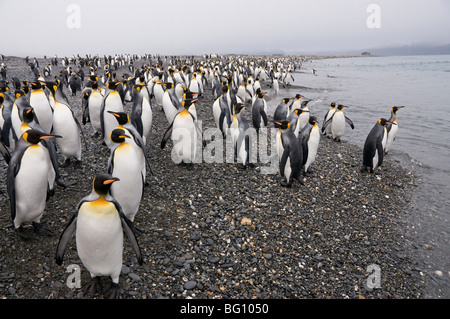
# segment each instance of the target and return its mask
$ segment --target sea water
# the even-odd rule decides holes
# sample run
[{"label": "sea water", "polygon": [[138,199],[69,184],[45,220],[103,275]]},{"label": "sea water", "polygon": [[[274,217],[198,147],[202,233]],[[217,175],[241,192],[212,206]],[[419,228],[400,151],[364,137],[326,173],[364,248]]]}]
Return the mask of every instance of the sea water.
[{"label": "sea water", "polygon": [[312,100],[308,105],[311,115],[315,115],[322,126],[324,117],[332,102],[348,106],[344,111],[346,116],[352,120],[355,126],[354,131],[347,125],[345,134],[342,139],[362,147],[369,132],[379,118],[389,119],[391,108],[395,106],[406,106],[397,112],[399,132],[385,161],[394,160],[408,166],[421,168],[422,182],[415,195],[416,208],[411,213],[414,227],[421,237],[417,239],[419,246],[434,247],[433,251],[426,252],[431,273],[438,270],[441,278],[435,278],[437,282],[448,281],[439,292],[428,291],[428,295],[449,297],[448,284],[450,273],[449,217],[450,211],[450,55],[438,56],[394,56],[339,58],[310,60],[303,63],[299,72],[293,73],[295,80],[292,87],[282,88],[279,95],[270,94],[269,112],[273,112],[281,99],[299,93]]}]

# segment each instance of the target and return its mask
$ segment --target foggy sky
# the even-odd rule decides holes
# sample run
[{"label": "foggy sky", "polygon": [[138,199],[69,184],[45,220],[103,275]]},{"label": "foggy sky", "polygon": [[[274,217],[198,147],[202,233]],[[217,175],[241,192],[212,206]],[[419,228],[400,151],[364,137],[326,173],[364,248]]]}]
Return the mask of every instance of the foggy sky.
[{"label": "foggy sky", "polygon": [[[283,51],[288,54],[302,52],[313,54],[317,52],[351,50],[385,46],[430,43],[450,43],[450,1],[444,0],[307,0],[223,0],[219,1],[197,0],[142,1],[132,0],[111,1],[85,0],[52,0],[34,1],[0,0],[0,11],[2,31],[0,38],[0,53],[7,55],[30,56],[69,56],[75,54],[101,54],[143,53],[160,54],[244,53]],[[380,28],[367,28],[367,18],[372,14],[366,11],[369,4],[377,4],[380,9]],[[66,10],[71,3],[80,7],[79,28],[70,28],[67,23],[71,13]]]}]

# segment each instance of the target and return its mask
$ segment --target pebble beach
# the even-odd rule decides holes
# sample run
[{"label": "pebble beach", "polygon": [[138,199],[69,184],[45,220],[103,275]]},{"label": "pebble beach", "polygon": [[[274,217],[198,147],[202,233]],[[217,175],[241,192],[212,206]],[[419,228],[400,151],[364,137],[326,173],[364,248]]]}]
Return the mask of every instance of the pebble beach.
[{"label": "pebble beach", "polygon": [[[291,188],[281,187],[279,174],[265,174],[263,162],[242,170],[237,163],[196,163],[190,168],[175,164],[171,158],[171,142],[163,150],[159,147],[167,126],[165,116],[160,107],[153,104],[153,126],[146,146],[153,174],[147,171],[147,182],[135,225],[141,232],[137,237],[145,263],[139,265],[129,242],[125,239],[123,265],[120,283],[121,299],[329,299],[424,299],[425,278],[422,264],[414,253],[413,234],[405,229],[413,206],[412,195],[420,182],[414,171],[387,156],[380,170],[375,175],[361,172],[362,148],[345,141],[337,142],[325,137],[321,138],[316,160],[311,167],[313,171],[304,178],[304,186],[295,182]],[[89,274],[78,258],[74,238],[68,248],[62,267],[55,264],[55,253],[60,234],[73,214],[80,199],[90,193],[94,175],[106,171],[110,150],[95,137],[89,123],[83,126],[86,143],[80,164],[60,168],[65,181],[74,184],[65,189],[58,186],[47,204],[43,220],[53,233],[50,237],[35,237],[25,242],[16,235],[12,226],[6,184],[6,162],[0,160],[0,246],[0,299],[86,299],[82,289],[89,281]],[[203,129],[215,127],[212,109],[214,98],[208,86],[195,105]],[[7,57],[8,77],[16,76],[21,80],[33,80],[33,75],[23,58]],[[70,288],[66,282],[70,274],[66,270],[71,264],[81,267],[81,287]],[[67,87],[65,92],[76,115],[81,120],[81,93],[72,96]],[[251,124],[250,104],[244,114]],[[125,103],[125,111],[131,112],[131,103]],[[280,95],[272,98],[281,100],[284,96],[281,89]],[[40,59],[42,66],[51,60]],[[324,114],[315,114],[321,122]],[[126,68],[117,70],[118,74],[126,72]]]}]

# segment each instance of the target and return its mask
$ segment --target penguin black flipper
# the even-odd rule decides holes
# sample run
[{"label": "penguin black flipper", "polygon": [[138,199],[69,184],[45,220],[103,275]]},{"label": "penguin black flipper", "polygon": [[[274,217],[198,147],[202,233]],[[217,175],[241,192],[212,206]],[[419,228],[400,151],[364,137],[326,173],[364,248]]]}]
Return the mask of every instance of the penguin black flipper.
[{"label": "penguin black flipper", "polygon": [[267,127],[268,122],[267,115],[264,110],[265,109],[261,108],[260,113],[263,119],[264,123],[265,126]]},{"label": "penguin black flipper", "polygon": [[112,196],[108,195],[107,195],[105,199],[106,200],[114,204],[120,216],[123,230],[127,236],[130,241],[133,248],[136,254],[136,255],[139,265],[142,265],[143,261],[143,260],[139,244],[138,244],[133,224],[124,214],[120,205]]},{"label": "penguin black flipper", "polygon": [[165,146],[172,133],[174,120],[172,122],[168,128],[163,136],[163,138],[161,144],[161,149],[164,149]]},{"label": "penguin black flipper", "polygon": [[76,223],[78,214],[78,210],[81,204],[85,202],[85,200],[80,202],[76,211],[65,228],[60,237],[57,247],[55,256],[55,260],[58,265],[62,265],[62,264],[64,257],[65,251],[66,251],[71,238],[74,233],[76,229]]},{"label": "penguin black flipper", "polygon": [[[334,116],[337,113],[335,112],[324,124],[322,128],[322,133],[325,132],[326,127],[332,123],[332,120]],[[352,124],[353,126],[353,123]]]},{"label": "penguin black flipper", "polygon": [[93,90],[91,89],[93,88],[85,88],[82,92],[82,121],[83,125],[86,125],[86,123],[90,122],[89,109],[89,105],[88,101],[91,94]]},{"label": "penguin black flipper", "polygon": [[10,211],[13,222],[16,215],[16,207],[15,184],[15,178],[19,172],[22,158],[29,145],[28,143],[22,140],[19,140],[11,157],[10,160],[7,171],[7,191],[10,201]]},{"label": "penguin black flipper", "polygon": [[280,160],[280,172],[281,176],[284,176],[285,166],[286,166],[287,160],[289,157],[290,149],[289,145],[286,145],[284,148],[284,150],[282,156]]},{"label": "penguin black flipper", "polygon": [[352,121],[347,117],[345,115],[345,120],[347,124],[349,124],[352,129],[354,129],[354,125]]},{"label": "penguin black flipper", "polygon": [[377,141],[376,147],[378,154],[378,165],[376,166],[381,166],[383,162],[384,154],[384,149],[382,145],[381,139],[380,137]]}]

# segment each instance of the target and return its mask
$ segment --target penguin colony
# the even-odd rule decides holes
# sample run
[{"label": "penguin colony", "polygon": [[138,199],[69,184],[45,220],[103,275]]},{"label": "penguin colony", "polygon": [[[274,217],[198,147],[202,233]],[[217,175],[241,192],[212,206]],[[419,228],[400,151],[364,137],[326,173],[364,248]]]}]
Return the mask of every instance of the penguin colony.
[{"label": "penguin colony", "polygon": [[[276,147],[282,186],[291,187],[295,181],[303,185],[303,177],[309,173],[315,160],[321,137],[325,136],[339,142],[345,131],[346,123],[354,130],[354,124],[344,113],[345,105],[333,102],[324,117],[321,130],[317,118],[308,107],[309,100],[300,94],[282,98],[270,120],[262,84],[271,89],[278,97],[280,85],[289,86],[295,80],[291,73],[301,68],[302,59],[232,57],[195,59],[191,57],[173,57],[125,55],[76,57],[59,59],[55,56],[47,66],[40,68],[37,59],[25,61],[34,75],[34,79],[7,78],[7,65],[1,64],[0,97],[0,153],[8,166],[6,180],[13,227],[20,238],[26,240],[31,237],[23,228],[24,224],[31,223],[36,234],[46,236],[52,233],[41,222],[48,198],[55,195],[55,183],[64,188],[72,186],[63,180],[59,171],[58,153],[64,158],[64,166],[69,166],[74,158],[76,167],[83,159],[84,134],[93,134],[100,144],[106,145],[110,151],[106,172],[98,172],[92,179],[91,193],[81,198],[74,214],[62,233],[55,254],[56,263],[62,265],[65,252],[74,233],[79,257],[93,279],[85,290],[89,296],[101,292],[100,276],[111,277],[111,286],[105,298],[119,298],[119,280],[122,264],[124,232],[130,241],[140,265],[143,261],[138,241],[139,230],[133,225],[146,185],[147,172],[153,174],[148,149],[159,148],[166,152],[166,146],[170,143],[181,165],[192,168],[198,148],[197,141],[205,147],[195,105],[209,89],[215,99],[210,111],[222,137],[231,137],[236,162],[241,164],[243,169],[254,166],[250,159],[251,140],[246,133],[249,129],[277,128]],[[393,106],[389,119],[379,118],[369,133],[364,145],[361,171],[375,172],[381,165],[398,133],[397,111],[404,106]],[[146,145],[154,124],[167,127],[159,145]],[[76,117],[64,91],[74,96],[80,95],[82,110],[82,121]],[[153,112],[164,112],[167,123],[153,123]],[[126,67],[130,73],[116,74],[119,67]],[[126,114],[124,106],[131,103],[131,114]],[[250,122],[241,114],[246,111],[252,116]],[[54,73],[60,60],[63,70]],[[139,68],[135,62],[142,62]]]}]

